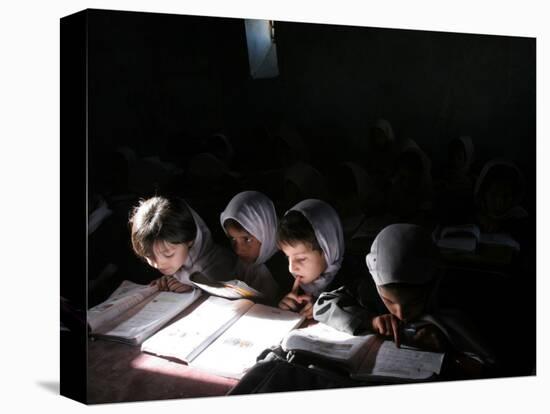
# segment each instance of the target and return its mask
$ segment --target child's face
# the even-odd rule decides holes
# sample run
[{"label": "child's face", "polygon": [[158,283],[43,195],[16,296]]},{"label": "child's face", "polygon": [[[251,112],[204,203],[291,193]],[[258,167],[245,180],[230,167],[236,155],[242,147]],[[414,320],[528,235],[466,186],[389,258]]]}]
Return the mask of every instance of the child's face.
[{"label": "child's face", "polygon": [[184,265],[187,259],[189,251],[189,244],[183,243],[174,244],[160,239],[153,244],[153,252],[151,256],[146,256],[145,259],[150,266],[160,271],[164,275],[173,275]]},{"label": "child's face", "polygon": [[378,286],[378,291],[381,298],[390,313],[397,317],[400,320],[405,322],[412,321],[419,317],[423,314],[428,295],[427,289],[411,289],[405,288],[401,289],[394,287],[390,288],[382,286]]},{"label": "child's face", "polygon": [[309,244],[297,243],[293,246],[286,244],[282,244],[280,247],[288,259],[290,273],[303,284],[309,284],[318,278],[327,268],[327,264],[322,252],[313,250]]},{"label": "child's face", "polygon": [[497,217],[504,214],[513,207],[514,199],[514,190],[512,186],[503,181],[497,181],[490,185],[485,194],[485,200],[487,208],[489,214]]},{"label": "child's face", "polygon": [[261,242],[256,238],[245,230],[243,229],[238,229],[233,226],[228,226],[226,230],[231,243],[232,248],[239,258],[241,260],[246,263],[254,263],[259,256],[261,247]]},{"label": "child's face", "polygon": [[452,169],[460,169],[464,167],[466,162],[466,154],[463,146],[453,142],[449,150],[449,161]]}]

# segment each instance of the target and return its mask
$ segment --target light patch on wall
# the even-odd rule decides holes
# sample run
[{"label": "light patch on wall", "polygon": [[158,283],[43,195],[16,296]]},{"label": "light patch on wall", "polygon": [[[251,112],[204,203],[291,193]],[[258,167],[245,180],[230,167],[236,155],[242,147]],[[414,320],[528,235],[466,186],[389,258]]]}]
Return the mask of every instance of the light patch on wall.
[{"label": "light patch on wall", "polygon": [[272,78],[279,75],[278,64],[275,40],[275,29],[273,21],[267,20],[245,19],[245,25],[250,71],[252,78],[256,79],[267,78]]}]

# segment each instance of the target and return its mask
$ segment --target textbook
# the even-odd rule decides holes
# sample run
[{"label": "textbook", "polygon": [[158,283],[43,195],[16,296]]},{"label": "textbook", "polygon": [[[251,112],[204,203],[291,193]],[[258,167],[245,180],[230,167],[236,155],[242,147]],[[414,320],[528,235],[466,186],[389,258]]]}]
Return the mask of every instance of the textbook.
[{"label": "textbook", "polygon": [[189,278],[190,282],[196,287],[212,295],[230,299],[238,299],[242,298],[253,299],[258,299],[263,297],[262,293],[254,289],[241,280],[217,281],[208,277],[204,273],[196,272],[191,274]]},{"label": "textbook", "polygon": [[430,380],[436,378],[440,373],[445,353],[427,352],[408,347],[397,348],[394,342],[373,334],[361,336],[353,336],[320,323],[308,327],[291,331],[282,342],[282,350],[308,354],[335,363],[349,373],[351,378],[362,380],[384,380],[390,382],[401,382]]},{"label": "textbook", "polygon": [[433,234],[433,238],[440,249],[442,253],[453,255],[464,255],[470,254],[486,261],[508,263],[516,253],[520,251],[520,245],[509,233],[491,233],[481,232],[478,226],[474,224],[461,225],[442,227],[437,227]]},{"label": "textbook", "polygon": [[452,226],[442,228],[439,232],[436,243],[439,248],[469,252],[474,252],[480,239],[481,234],[479,228],[473,224],[468,224],[464,225]]},{"label": "textbook", "polygon": [[256,303],[247,299],[230,300],[215,296],[211,296],[189,314],[156,333],[144,342],[141,347],[142,351],[189,365],[220,376],[239,379],[256,363],[257,356],[267,348],[279,345],[283,337],[290,331],[301,324],[305,317],[296,313]]},{"label": "textbook", "polygon": [[166,292],[161,292],[155,287],[138,284],[125,280],[109,297],[106,301],[88,310],[87,315],[87,320],[92,336],[127,343],[133,345],[138,345],[168,322],[191,304],[202,294],[201,290],[197,289],[182,293]]}]

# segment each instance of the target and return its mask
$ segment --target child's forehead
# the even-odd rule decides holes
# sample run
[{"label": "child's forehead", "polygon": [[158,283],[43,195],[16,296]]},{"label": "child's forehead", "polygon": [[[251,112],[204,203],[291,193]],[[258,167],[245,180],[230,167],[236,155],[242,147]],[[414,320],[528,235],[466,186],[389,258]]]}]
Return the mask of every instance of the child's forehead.
[{"label": "child's forehead", "polygon": [[232,225],[227,225],[226,228],[227,233],[232,236],[251,236],[251,233],[249,232],[245,229],[241,227],[240,229],[239,227]]},{"label": "child's forehead", "polygon": [[155,240],[153,243],[152,247],[154,251],[163,251],[172,250],[177,247],[177,244],[175,244],[165,240]]},{"label": "child's forehead", "polygon": [[291,244],[287,243],[281,243],[280,245],[281,251],[282,249],[285,254],[289,255],[308,254],[314,252],[313,248],[311,244],[298,241],[296,241]]},{"label": "child's forehead", "polygon": [[386,298],[391,300],[395,302],[399,302],[404,303],[411,301],[424,296],[428,289],[424,286],[417,286],[413,287],[401,284],[397,284],[393,286],[378,286],[379,293]]}]

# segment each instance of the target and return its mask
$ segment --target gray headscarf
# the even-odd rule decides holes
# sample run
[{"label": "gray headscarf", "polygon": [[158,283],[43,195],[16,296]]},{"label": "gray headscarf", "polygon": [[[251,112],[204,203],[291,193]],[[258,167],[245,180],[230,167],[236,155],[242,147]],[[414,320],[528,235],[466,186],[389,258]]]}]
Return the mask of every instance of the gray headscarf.
[{"label": "gray headscarf", "polygon": [[192,216],[197,228],[196,236],[189,251],[187,259],[183,266],[173,276],[181,282],[189,284],[189,276],[196,272],[203,272],[208,276],[216,280],[221,280],[228,279],[230,275],[227,269],[232,269],[234,264],[229,252],[216,245],[212,240],[211,233],[203,219],[188,205],[188,208]]},{"label": "gray headscarf", "polygon": [[278,249],[276,243],[277,217],[273,203],[268,197],[261,193],[256,191],[245,191],[234,196],[225,209],[220,215],[220,222],[226,233],[227,234],[224,224],[227,219],[232,219],[236,221],[250,234],[260,241],[261,244],[260,253],[254,264],[260,264],[264,263],[274,255]]},{"label": "gray headscarf", "polygon": [[381,286],[393,283],[424,284],[434,279],[438,273],[439,264],[438,260],[439,254],[428,232],[418,225],[398,223],[385,227],[376,237],[366,258],[368,268],[377,286]]},{"label": "gray headscarf", "polygon": [[524,177],[521,171],[513,162],[503,159],[493,159],[485,164],[479,175],[474,188],[474,196],[477,204],[482,205],[482,196],[481,192],[483,185],[485,185],[487,180],[491,180],[491,170],[496,167],[505,168],[509,170],[518,177],[519,190],[514,195],[513,206],[506,212],[499,216],[495,216],[494,218],[499,219],[524,218],[528,215],[527,211],[519,205],[524,197]]}]

